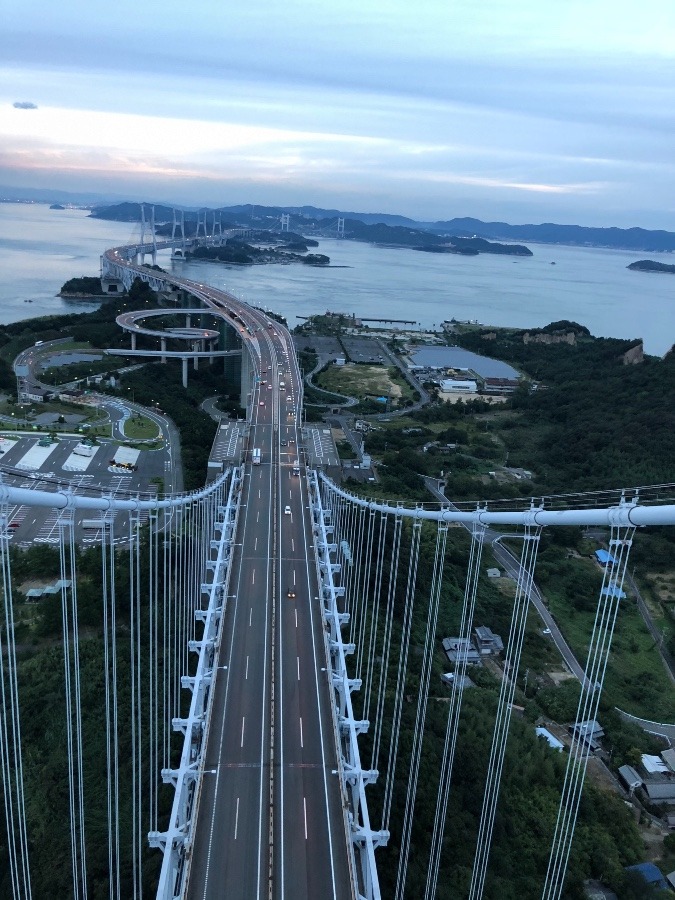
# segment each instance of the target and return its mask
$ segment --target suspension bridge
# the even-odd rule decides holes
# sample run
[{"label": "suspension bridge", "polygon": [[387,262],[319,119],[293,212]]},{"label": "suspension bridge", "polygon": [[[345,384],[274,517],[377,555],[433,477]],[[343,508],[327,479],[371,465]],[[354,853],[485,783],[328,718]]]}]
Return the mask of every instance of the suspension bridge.
[{"label": "suspension bridge", "polygon": [[[32,490],[0,482],[0,551],[3,591],[0,749],[9,877],[14,898],[29,898],[44,848],[31,832],[32,781],[24,758],[22,693],[15,626],[17,595],[9,526],[19,506],[48,508],[57,512],[68,811],[67,836],[73,898],[90,896],[94,869],[108,872],[105,893],[111,898],[320,898],[378,900],[383,896],[376,852],[395,835],[398,851],[390,896],[405,900],[438,622],[447,580],[458,575],[448,550],[449,527],[459,522],[468,532],[458,637],[467,643],[472,633],[487,528],[509,526],[521,549],[468,897],[477,900],[484,895],[516,682],[542,529],[559,525],[601,526],[609,532],[610,561],[605,567],[575,721],[591,721],[597,714],[635,528],[675,525],[675,507],[647,491],[533,501],[520,508],[510,504],[418,505],[365,501],[307,467],[301,450],[302,380],[288,329],[225,291],[143,266],[144,255],[186,249],[184,236],[160,243],[152,240],[106,251],[101,262],[103,283],[126,287],[139,277],[158,290],[180,292],[227,324],[240,343],[242,401],[247,407],[249,435],[243,458],[199,491],[163,497],[75,490],[56,484],[52,490]],[[79,620],[80,558],[75,539],[78,521],[93,512],[101,519],[98,578],[103,624],[99,703],[90,705]],[[449,698],[444,744],[440,749],[437,800],[426,848],[425,900],[437,897],[468,657],[460,654]],[[562,894],[589,753],[587,741],[572,741],[541,897],[550,900]],[[405,703],[414,702],[415,721],[410,748],[400,742]],[[410,654],[412,629],[419,616],[425,625],[420,654]],[[85,761],[99,752],[99,784],[85,778]],[[418,684],[413,701],[406,695],[411,674]]]}]

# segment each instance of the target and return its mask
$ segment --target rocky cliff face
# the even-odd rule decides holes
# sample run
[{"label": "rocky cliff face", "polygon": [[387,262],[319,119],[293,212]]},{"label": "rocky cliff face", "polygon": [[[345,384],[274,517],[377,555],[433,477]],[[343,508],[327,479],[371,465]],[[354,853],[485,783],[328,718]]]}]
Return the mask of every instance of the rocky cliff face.
[{"label": "rocky cliff face", "polygon": [[533,332],[535,333],[525,332],[523,335],[523,343],[527,344],[532,343],[552,344],[561,343],[566,343],[572,345],[576,345],[576,336],[574,332],[558,333]]},{"label": "rocky cliff face", "polygon": [[641,340],[619,357],[624,365],[630,365],[639,364],[644,361],[643,342]]}]

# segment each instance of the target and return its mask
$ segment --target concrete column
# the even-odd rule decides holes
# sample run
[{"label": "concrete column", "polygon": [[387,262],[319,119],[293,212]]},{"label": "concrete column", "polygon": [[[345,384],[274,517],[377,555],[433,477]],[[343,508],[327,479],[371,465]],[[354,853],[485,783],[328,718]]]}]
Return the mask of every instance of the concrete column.
[{"label": "concrete column", "polygon": [[247,418],[250,413],[248,406],[250,399],[249,393],[252,386],[250,358],[245,346],[244,347],[242,353],[240,365],[241,365],[240,376],[240,405],[247,408]]},{"label": "concrete column", "polygon": [[185,321],[185,327],[190,329],[191,325],[191,316],[188,314],[186,314]]},{"label": "concrete column", "polygon": [[[160,337],[161,346],[161,350],[163,354],[166,352],[167,346],[167,341],[165,337]],[[167,360],[166,356],[163,355],[161,358],[161,362],[166,365]]]},{"label": "concrete column", "polygon": [[182,383],[184,388],[187,388],[188,384],[188,357],[184,357],[182,360]]},{"label": "concrete column", "polygon": [[131,332],[131,349],[136,351],[137,347],[136,342],[137,336],[135,332]]},{"label": "concrete column", "polygon": [[[193,365],[195,372],[199,367],[199,359],[196,355],[193,358]],[[192,343],[192,351],[197,352],[199,348],[199,342],[196,341]]]}]

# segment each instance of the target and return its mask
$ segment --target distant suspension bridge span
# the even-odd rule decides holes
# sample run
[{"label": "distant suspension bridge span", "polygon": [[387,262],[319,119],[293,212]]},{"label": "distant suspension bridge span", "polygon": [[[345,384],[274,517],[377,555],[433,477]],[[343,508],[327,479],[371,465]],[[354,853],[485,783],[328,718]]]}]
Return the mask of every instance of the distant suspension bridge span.
[{"label": "distant suspension bridge span", "polygon": [[[458,573],[448,554],[448,529],[457,522],[469,529],[458,638],[467,642],[472,634],[486,528],[508,525],[521,550],[468,896],[476,900],[484,895],[513,701],[542,529],[556,525],[601,526],[609,533],[610,563],[605,567],[575,721],[592,720],[597,714],[635,528],[675,525],[675,505],[659,502],[649,490],[536,500],[521,508],[505,503],[425,506],[364,500],[307,467],[301,454],[302,380],[290,335],[284,327],[227,292],[143,266],[143,255],[163,249],[185,252],[184,236],[160,243],[152,240],[107,251],[102,258],[102,278],[128,286],[139,277],[158,290],[181,291],[232,328],[242,343],[242,392],[247,404],[249,435],[246,457],[199,491],[164,497],[27,489],[0,483],[0,551],[4,624],[0,634],[2,711],[0,747],[9,877],[14,898],[32,898],[36,871],[46,858],[35,828],[34,795],[42,792],[21,738],[25,719],[15,623],[18,596],[9,526],[19,506],[48,508],[58,515],[65,761],[68,799],[62,846],[70,856],[72,897],[87,898],[105,870],[109,898],[231,898],[370,900],[407,898],[411,844],[440,607],[447,578]],[[437,897],[468,657],[460,655],[449,695],[445,738],[440,757],[436,806],[426,848],[424,900]],[[589,753],[586,741],[572,740],[541,896],[550,900],[562,894]],[[81,516],[100,517],[99,575],[102,628],[100,670],[94,673],[79,615],[82,571],[74,533]],[[394,836],[399,851],[386,896],[379,883],[376,851]],[[400,743],[407,685],[415,675],[415,722],[410,749]],[[411,628],[422,610],[424,630],[421,653],[410,654]],[[92,705],[89,680],[100,683],[100,698]],[[93,757],[100,782],[90,782]]]}]

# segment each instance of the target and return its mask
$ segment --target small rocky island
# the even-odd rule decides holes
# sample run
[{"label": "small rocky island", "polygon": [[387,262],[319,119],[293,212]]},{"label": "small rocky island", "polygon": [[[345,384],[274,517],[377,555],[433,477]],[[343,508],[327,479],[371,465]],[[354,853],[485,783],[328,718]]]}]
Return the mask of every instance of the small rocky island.
[{"label": "small rocky island", "polygon": [[186,254],[187,258],[217,262],[235,265],[280,264],[301,263],[314,266],[329,266],[330,258],[324,254],[308,253],[310,247],[317,247],[319,242],[286,232],[282,235],[275,235],[267,232],[263,235],[258,235],[255,244],[239,238],[230,238],[223,246],[209,247],[198,247]]},{"label": "small rocky island", "polygon": [[105,295],[104,294],[99,277],[81,276],[83,277],[72,278],[66,281],[57,295],[66,299],[78,299],[82,300],[97,299]]},{"label": "small rocky island", "polygon": [[533,257],[532,251],[524,245],[514,244],[505,244],[488,241],[483,238],[452,236],[445,243],[425,244],[411,248],[425,252],[457,254],[467,256],[476,256],[484,253],[524,257]]},{"label": "small rocky island", "polygon": [[675,274],[675,265],[666,264],[650,260],[639,260],[627,266],[629,270],[637,271]]}]

